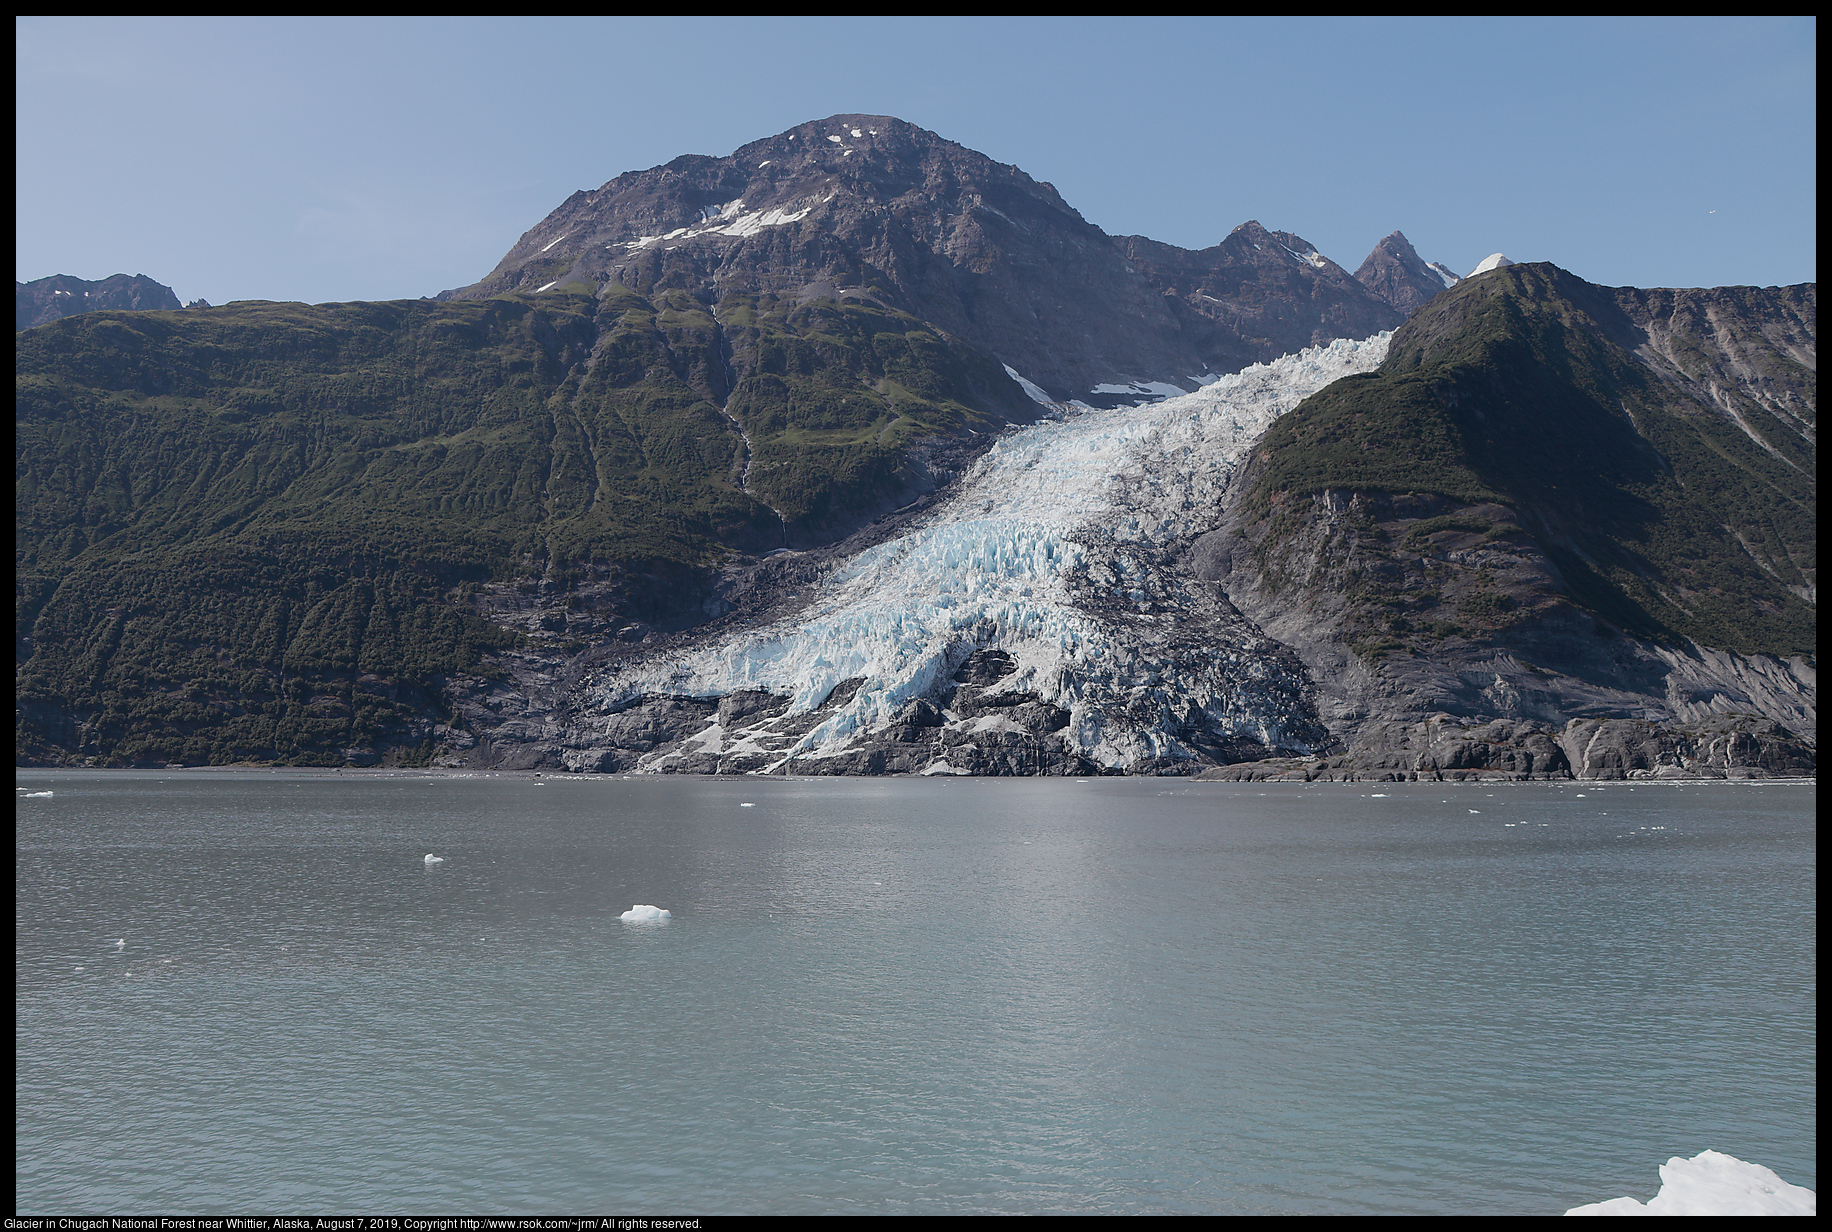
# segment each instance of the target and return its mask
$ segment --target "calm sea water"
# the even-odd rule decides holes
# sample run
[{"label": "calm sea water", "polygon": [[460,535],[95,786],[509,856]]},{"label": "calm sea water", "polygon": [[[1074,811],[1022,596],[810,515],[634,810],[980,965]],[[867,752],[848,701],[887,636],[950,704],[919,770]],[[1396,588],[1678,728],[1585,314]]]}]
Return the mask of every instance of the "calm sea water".
[{"label": "calm sea water", "polygon": [[[1547,1213],[1623,1194],[1651,1197],[1667,1157],[1717,1148],[1816,1189],[1816,790],[1810,785],[1229,785],[1172,781],[678,780],[389,777],[255,772],[19,772],[17,839],[17,1209],[24,1213],[906,1213],[999,1212]],[[673,911],[661,925],[619,921],[635,902]]]}]

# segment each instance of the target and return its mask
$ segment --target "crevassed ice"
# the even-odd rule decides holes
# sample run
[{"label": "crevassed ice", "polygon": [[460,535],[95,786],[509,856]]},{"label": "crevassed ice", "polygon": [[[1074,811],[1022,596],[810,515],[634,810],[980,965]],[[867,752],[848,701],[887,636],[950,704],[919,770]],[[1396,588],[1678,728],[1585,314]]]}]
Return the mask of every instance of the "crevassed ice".
[{"label": "crevassed ice", "polygon": [[[1342,376],[1373,370],[1385,356],[1390,335],[1335,341],[1223,377],[1197,391],[1145,406],[1079,414],[1011,432],[984,454],[951,496],[912,531],[842,561],[819,581],[813,603],[792,619],[617,672],[599,683],[598,702],[613,709],[643,694],[716,697],[747,688],[793,696],[792,711],[817,708],[843,679],[866,679],[851,701],[804,738],[793,753],[817,752],[888,721],[902,705],[939,684],[973,646],[999,646],[1019,663],[1018,685],[1071,712],[1070,732],[1089,753],[1098,755],[1108,727],[1082,705],[1085,685],[1117,660],[1109,633],[1073,603],[1066,574],[1087,558],[1077,532],[1092,529],[1117,542],[1169,543],[1209,528],[1227,479],[1248,449],[1278,415]],[[1104,563],[1123,572],[1126,561],[1118,556]]]}]

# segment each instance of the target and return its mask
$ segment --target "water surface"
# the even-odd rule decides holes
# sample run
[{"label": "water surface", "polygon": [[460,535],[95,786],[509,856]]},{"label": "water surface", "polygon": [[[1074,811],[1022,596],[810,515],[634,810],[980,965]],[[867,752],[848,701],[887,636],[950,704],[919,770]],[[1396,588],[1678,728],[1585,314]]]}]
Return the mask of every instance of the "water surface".
[{"label": "water surface", "polygon": [[[360,776],[307,772],[25,772],[17,832],[17,1209],[30,1213],[227,1212],[914,1213],[995,1212],[1548,1213],[1623,1193],[1648,1198],[1669,1155],[1723,1150],[1816,1189],[1814,788],[1809,785],[1235,785],[1156,780],[765,780]],[[674,919],[654,926],[618,921],[634,902],[668,907]]]}]

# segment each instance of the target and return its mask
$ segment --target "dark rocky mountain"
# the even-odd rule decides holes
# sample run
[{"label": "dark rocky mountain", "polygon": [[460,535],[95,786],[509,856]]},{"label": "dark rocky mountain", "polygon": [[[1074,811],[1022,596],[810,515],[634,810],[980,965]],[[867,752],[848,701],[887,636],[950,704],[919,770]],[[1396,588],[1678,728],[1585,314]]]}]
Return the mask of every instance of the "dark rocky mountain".
[{"label": "dark rocky mountain", "polygon": [[89,281],[66,275],[55,275],[25,283],[16,282],[16,330],[48,323],[74,314],[107,309],[134,311],[176,309],[182,307],[173,290],[143,275],[118,274],[99,281]]},{"label": "dark rocky mountain", "polygon": [[1379,242],[1355,273],[1355,279],[1377,298],[1407,317],[1455,281],[1446,279],[1439,270],[1423,260],[1403,234],[1397,230]]},{"label": "dark rocky mountain", "polygon": [[1115,241],[1130,263],[1160,293],[1185,335],[1195,340],[1217,374],[1340,338],[1363,338],[1398,325],[1405,310],[1386,311],[1384,302],[1303,239],[1288,232],[1269,232],[1255,220],[1236,227],[1219,245],[1194,252],[1133,235]]},{"label": "dark rocky mountain", "polygon": [[[1103,401],[1097,387],[1158,383],[1193,389],[1196,375],[1226,372],[1335,337],[1360,337],[1399,324],[1401,315],[1300,238],[1246,223],[1216,247],[1194,253],[1134,236],[1116,240],[1083,219],[1049,184],[890,116],[841,115],[747,145],[728,157],[684,156],[662,167],[623,175],[595,190],[576,193],[518,241],[489,277],[446,298],[621,286],[643,295],[682,290],[723,321],[746,302],[798,305],[820,298],[908,314],[1017,371],[1059,400]],[[755,361],[744,346],[733,344],[729,360],[739,383]]]},{"label": "dark rocky mountain", "polygon": [[1241,611],[1304,660],[1321,717],[1341,738],[1332,757],[1229,773],[1366,774],[1393,771],[1553,768],[1549,772],[1811,767],[1816,727],[1816,486],[1813,466],[1816,293],[1814,286],[1664,291],[1596,287],[1548,264],[1496,269],[1435,298],[1397,332],[1379,374],[1340,381],[1276,424],[1258,446],[1208,555],[1195,553]]},{"label": "dark rocky mountain", "polygon": [[[17,754],[24,763],[133,764],[263,762],[821,773],[1224,773],[1247,777],[1801,772],[1813,766],[1815,288],[1602,289],[1548,266],[1503,266],[1428,299],[1398,331],[1379,371],[1335,383],[1274,424],[1222,495],[1179,506],[1177,537],[1144,543],[1093,525],[1075,537],[1071,624],[1112,648],[1094,675],[1042,674],[1005,624],[962,626],[908,702],[875,719],[859,709],[884,683],[860,674],[804,699],[755,685],[611,695],[608,679],[655,678],[750,631],[812,621],[822,588],[940,512],[1011,427],[1054,416],[1005,367],[1061,400],[1134,402],[1303,347],[1398,326],[1402,285],[1421,290],[1417,256],[1396,232],[1353,277],[1295,236],[1247,223],[1202,252],[1100,233],[1042,183],[900,121],[858,116],[806,125],[719,159],[691,156],[569,198],[480,283],[435,301],[84,312],[20,332],[17,347]],[[1115,519],[1145,526],[1164,478],[1130,464],[1111,476]]]}]

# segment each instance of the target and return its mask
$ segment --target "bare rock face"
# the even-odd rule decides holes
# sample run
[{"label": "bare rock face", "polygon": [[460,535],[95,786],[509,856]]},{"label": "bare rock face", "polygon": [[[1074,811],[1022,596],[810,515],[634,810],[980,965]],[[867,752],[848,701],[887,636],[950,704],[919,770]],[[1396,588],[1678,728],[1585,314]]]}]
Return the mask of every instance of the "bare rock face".
[{"label": "bare rock face", "polygon": [[90,281],[66,275],[56,275],[16,285],[16,329],[26,329],[80,313],[107,309],[135,311],[156,310],[179,310],[182,306],[172,289],[143,275],[118,274],[102,280]]},{"label": "bare rock face", "polygon": [[1419,721],[1385,721],[1363,725],[1348,753],[1311,759],[1268,759],[1207,770],[1199,777],[1235,781],[1519,781],[1542,780],[1750,779],[1810,777],[1816,773],[1816,751],[1811,743],[1777,723],[1745,715],[1692,724],[1649,720],[1575,718],[1561,728],[1504,720],[1473,722],[1440,712]]},{"label": "bare rock face", "polygon": [[[1394,420],[1424,450],[1435,404],[1459,414],[1457,456],[1360,485],[1277,491],[1232,504],[1222,528],[1194,545],[1191,568],[1219,580],[1241,612],[1303,659],[1317,712],[1342,744],[1309,763],[1278,757],[1217,772],[1233,777],[1504,777],[1789,776],[1814,772],[1816,682],[1809,630],[1815,576],[1812,523],[1814,296],[1812,287],[1661,292],[1593,287],[1562,272],[1547,280],[1514,265],[1437,301],[1398,332],[1381,377],[1335,388],[1367,422],[1414,397]],[[1561,363],[1612,373],[1616,400],[1571,412],[1558,444],[1527,469],[1511,465],[1524,449],[1491,449],[1513,414],[1531,417],[1513,443],[1550,430],[1550,398],[1518,398],[1520,389],[1559,391],[1502,339],[1547,305],[1564,314],[1542,349]],[[1596,512],[1627,490],[1650,502],[1660,490],[1639,475],[1689,485],[1648,522],[1687,552],[1639,557],[1638,572],[1613,564],[1612,587],[1649,586],[1629,602],[1595,581],[1617,522]],[[1240,480],[1244,491],[1278,448],[1311,460],[1311,472],[1350,477],[1369,451],[1328,414],[1323,394],[1270,432]],[[1434,347],[1466,349],[1411,389],[1378,385]],[[1569,461],[1615,432],[1604,466],[1582,473]],[[1742,530],[1740,502],[1767,502],[1761,540]],[[1734,622],[1694,615],[1735,593]],[[1701,566],[1713,534],[1741,546]],[[1511,318],[1486,306],[1512,284]],[[1561,514],[1559,504],[1582,485],[1586,506]],[[1687,451],[1693,438],[1713,440],[1713,452]],[[1481,456],[1481,472],[1456,470]]]},{"label": "bare rock face", "polygon": [[[1615,339],[1668,383],[1736,423],[1760,448],[1810,474],[1816,463],[1816,283],[1785,287],[1738,287],[1667,289],[1609,288],[1620,319],[1599,309],[1597,317],[1618,324]],[[1811,603],[1817,588],[1810,576],[1799,593]]]},{"label": "bare rock face", "polygon": [[1378,243],[1355,273],[1355,279],[1377,298],[1408,317],[1450,284],[1433,266],[1422,259],[1404,235],[1397,230]]},{"label": "bare rock face", "polygon": [[1363,338],[1397,326],[1407,314],[1379,297],[1300,237],[1291,233],[1270,231],[1254,220],[1237,226],[1219,245],[1194,252],[1134,235],[1114,241],[1134,269],[1158,289],[1185,334],[1195,341],[1213,373],[1229,372],[1342,337]]},{"label": "bare rock face", "polygon": [[1117,241],[1083,219],[1050,185],[908,123],[884,116],[840,115],[752,143],[723,158],[692,155],[575,194],[518,241],[490,276],[443,298],[622,285],[644,293],[680,287],[727,317],[743,296],[868,302],[908,313],[1011,367],[1057,399],[1097,400],[1096,385],[1164,382],[1193,389],[1197,375],[1228,372],[1320,341],[1367,335],[1396,325],[1403,317],[1299,238],[1248,223],[1216,247],[1196,253],[1131,236]]}]

